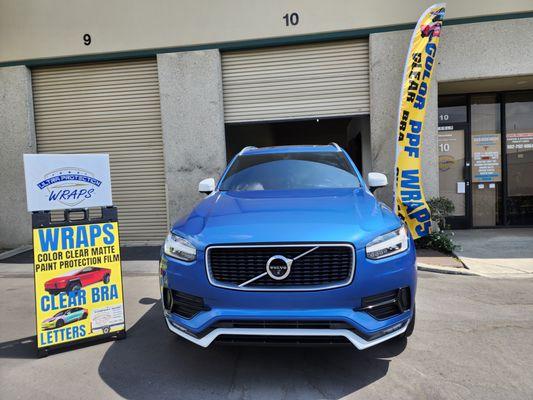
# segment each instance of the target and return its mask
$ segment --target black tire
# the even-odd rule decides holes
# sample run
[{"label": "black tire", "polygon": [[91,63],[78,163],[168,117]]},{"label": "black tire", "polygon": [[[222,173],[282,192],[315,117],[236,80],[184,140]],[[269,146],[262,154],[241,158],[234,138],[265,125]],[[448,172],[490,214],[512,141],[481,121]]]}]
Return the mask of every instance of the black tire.
[{"label": "black tire", "polygon": [[82,287],[80,282],[76,281],[77,282],[70,282],[67,287],[67,293],[69,293],[75,291],[81,290]]},{"label": "black tire", "polygon": [[103,283],[106,284],[108,284],[110,280],[110,276],[111,275],[107,274],[105,275],[104,275],[103,279]]},{"label": "black tire", "polygon": [[81,320],[84,320],[88,317],[88,313],[83,313],[82,318],[81,316]]},{"label": "black tire", "polygon": [[56,328],[60,328],[64,326],[65,324],[63,320],[61,319],[59,319],[56,323],[55,329]]},{"label": "black tire", "polygon": [[104,326],[102,330],[104,334],[108,334],[110,331],[110,327],[108,326],[105,327]]},{"label": "black tire", "polygon": [[120,340],[125,339],[127,335],[126,336],[126,331],[125,330],[117,332],[117,334],[115,338],[116,340]]}]

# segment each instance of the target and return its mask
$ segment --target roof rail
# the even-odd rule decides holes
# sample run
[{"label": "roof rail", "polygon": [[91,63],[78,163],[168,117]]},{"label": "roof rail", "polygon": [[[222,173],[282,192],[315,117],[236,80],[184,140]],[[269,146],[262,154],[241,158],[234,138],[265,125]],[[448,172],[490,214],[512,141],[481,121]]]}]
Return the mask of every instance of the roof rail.
[{"label": "roof rail", "polygon": [[328,144],[333,146],[338,150],[336,151],[342,152],[342,150],[340,146],[338,144],[334,142],[331,142]]},{"label": "roof rail", "polygon": [[255,146],[247,146],[245,147],[238,153],[241,154],[247,151],[247,150],[256,149],[258,148]]}]

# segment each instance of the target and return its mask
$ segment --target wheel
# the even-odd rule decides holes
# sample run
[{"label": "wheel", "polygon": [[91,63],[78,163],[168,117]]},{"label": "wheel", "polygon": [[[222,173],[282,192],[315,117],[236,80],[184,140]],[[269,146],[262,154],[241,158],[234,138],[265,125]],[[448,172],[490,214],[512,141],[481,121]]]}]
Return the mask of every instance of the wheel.
[{"label": "wheel", "polygon": [[107,326],[102,329],[102,330],[104,334],[108,334],[110,332],[110,328],[111,327]]},{"label": "wheel", "polygon": [[81,316],[81,320],[83,320],[87,318],[88,314],[87,313],[83,313],[82,318]]},{"label": "wheel", "polygon": [[78,282],[72,282],[68,284],[66,292],[68,293],[76,291],[79,291],[81,288],[81,284]]},{"label": "wheel", "polygon": [[61,319],[59,319],[56,323],[55,329],[56,328],[62,328],[60,327],[64,326],[64,321]]},{"label": "wheel", "polygon": [[115,338],[116,340],[120,340],[125,339],[127,335],[126,336],[126,331],[124,330],[117,332],[117,334]]},{"label": "wheel", "polygon": [[103,283],[106,284],[108,284],[110,280],[110,276],[111,275],[107,274],[105,275],[104,275],[103,279]]}]

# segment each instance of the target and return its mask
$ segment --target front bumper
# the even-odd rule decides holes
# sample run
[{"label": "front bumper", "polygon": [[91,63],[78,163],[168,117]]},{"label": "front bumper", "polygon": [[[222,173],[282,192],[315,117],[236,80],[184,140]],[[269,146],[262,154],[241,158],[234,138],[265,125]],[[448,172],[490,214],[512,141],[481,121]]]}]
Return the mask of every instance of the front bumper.
[{"label": "front bumper", "polygon": [[[391,332],[383,335],[371,340],[368,340],[360,336],[352,330],[346,329],[294,329],[272,328],[217,328],[211,331],[202,337],[196,337],[182,330],[183,328],[173,322],[171,318],[167,317],[165,319],[169,329],[176,334],[202,347],[207,347],[215,341],[219,337],[224,335],[251,336],[262,336],[266,337],[271,336],[300,337],[343,337],[360,350],[365,349],[386,341],[402,334],[406,331],[409,320],[396,324],[397,328]],[[392,326],[390,329],[396,326]]]},{"label": "front bumper", "polygon": [[[412,316],[412,307],[388,318],[380,319],[375,318],[369,313],[362,310],[362,299],[381,293],[406,287],[410,289],[410,304],[414,304],[416,285],[416,264],[414,246],[411,240],[410,248],[407,252],[378,261],[367,260],[363,249],[356,251],[356,268],[353,281],[347,286],[327,290],[291,292],[275,291],[262,292],[233,290],[214,286],[209,283],[205,268],[204,253],[199,251],[197,260],[191,264],[161,255],[161,288],[167,288],[202,298],[206,307],[195,314],[187,317],[165,310],[165,320],[169,329],[176,334],[202,347],[207,347],[216,340],[228,335],[245,338],[254,336],[295,338],[300,337],[337,337],[345,339],[359,349],[364,349],[386,341],[405,332]],[[317,322],[317,326],[326,321],[333,321],[332,326],[343,326],[334,329],[309,328],[304,324],[296,329],[277,327],[261,327],[252,326],[255,321],[259,322],[292,321]],[[226,321],[243,321],[245,326],[227,327]]]},{"label": "front bumper", "polygon": [[50,321],[48,322],[43,322],[41,327],[42,327],[43,330],[47,330],[54,329],[56,326],[56,321]]}]

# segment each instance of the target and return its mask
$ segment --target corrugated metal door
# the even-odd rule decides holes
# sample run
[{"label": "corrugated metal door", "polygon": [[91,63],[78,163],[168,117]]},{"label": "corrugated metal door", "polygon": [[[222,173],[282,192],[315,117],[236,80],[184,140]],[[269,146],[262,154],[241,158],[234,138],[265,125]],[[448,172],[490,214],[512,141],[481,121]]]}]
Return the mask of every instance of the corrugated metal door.
[{"label": "corrugated metal door", "polygon": [[281,47],[247,51],[224,52],[222,58],[225,122],[237,122],[279,120],[369,114],[369,48],[367,39],[358,40]]},{"label": "corrugated metal door", "polygon": [[117,62],[111,62],[37,68],[32,71],[32,77],[37,145],[38,153],[110,153],[113,200],[118,209],[122,241],[161,241],[167,230],[166,192],[157,67],[155,58]]}]

